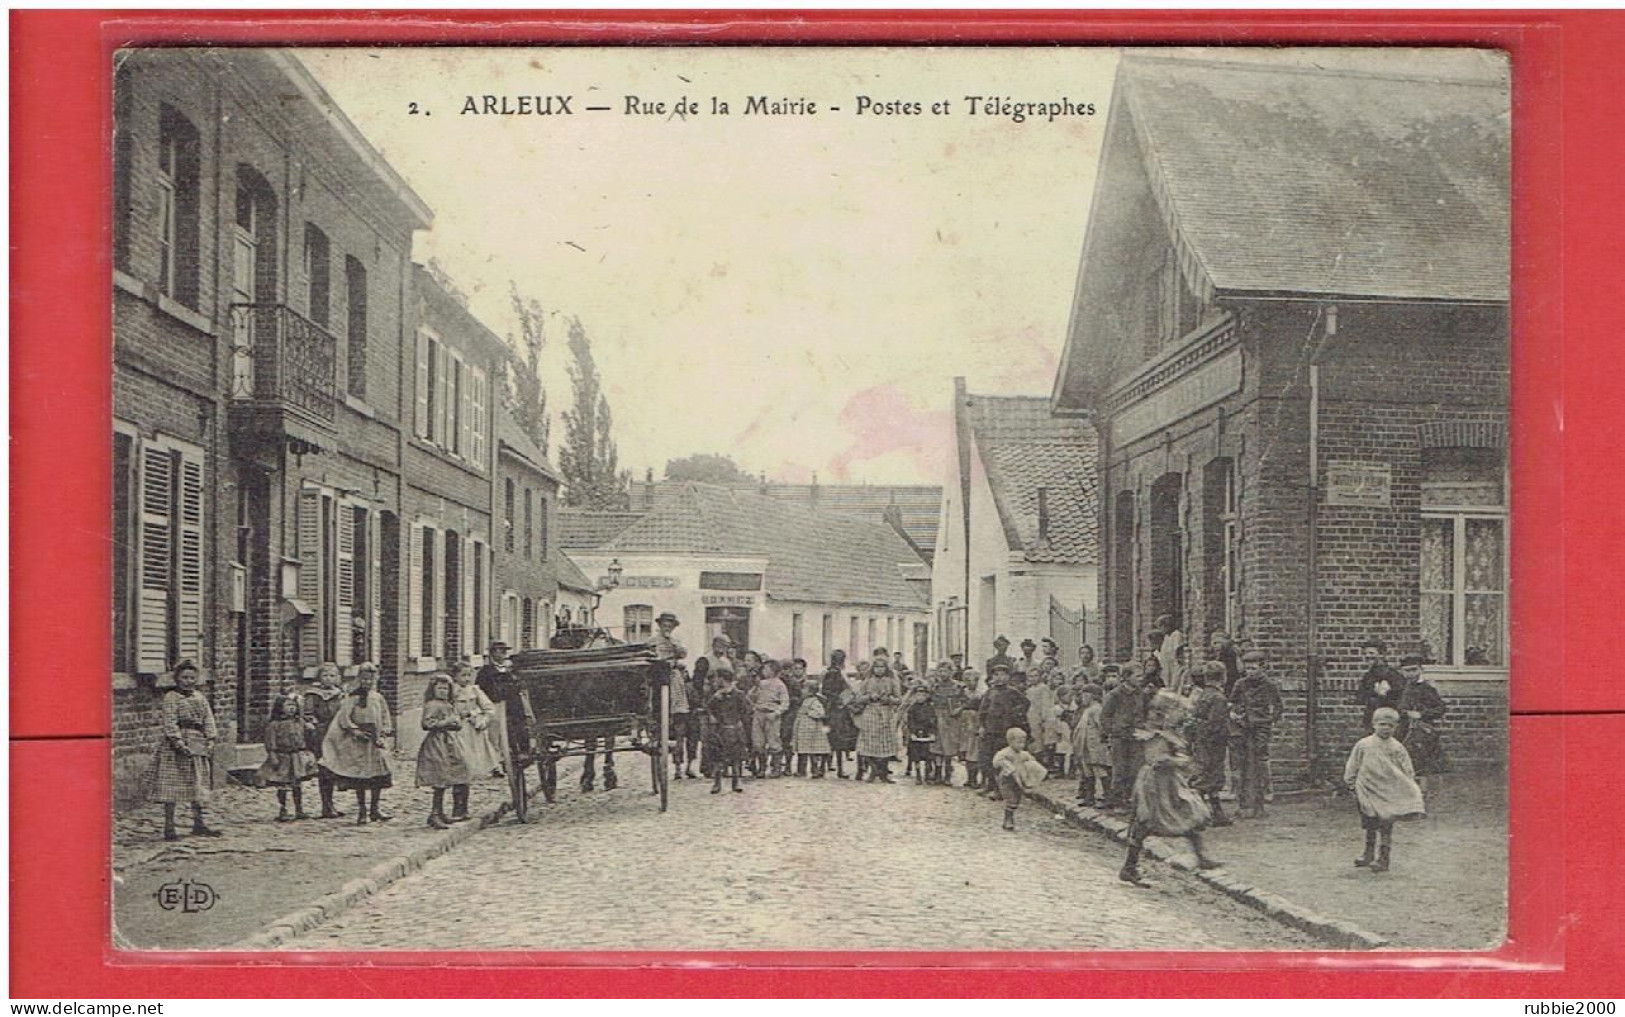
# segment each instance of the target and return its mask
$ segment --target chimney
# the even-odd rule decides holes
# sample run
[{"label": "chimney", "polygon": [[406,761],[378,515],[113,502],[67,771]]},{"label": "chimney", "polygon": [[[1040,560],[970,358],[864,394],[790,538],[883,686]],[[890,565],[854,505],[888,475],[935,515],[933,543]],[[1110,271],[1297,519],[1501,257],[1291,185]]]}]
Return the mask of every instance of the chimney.
[{"label": "chimney", "polygon": [[652,465],[651,467],[646,468],[646,472],[645,483],[652,484],[654,480]]},{"label": "chimney", "polygon": [[1039,543],[1048,543],[1049,518],[1048,503],[1048,489],[1042,486],[1037,489],[1038,539]]}]

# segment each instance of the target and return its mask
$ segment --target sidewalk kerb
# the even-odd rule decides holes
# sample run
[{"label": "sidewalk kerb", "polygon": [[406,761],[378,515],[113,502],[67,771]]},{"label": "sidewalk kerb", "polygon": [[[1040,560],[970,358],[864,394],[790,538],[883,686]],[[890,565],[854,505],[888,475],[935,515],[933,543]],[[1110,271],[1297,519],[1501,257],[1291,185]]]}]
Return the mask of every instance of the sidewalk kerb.
[{"label": "sidewalk kerb", "polygon": [[[1339,948],[1372,950],[1390,946],[1389,941],[1352,923],[1322,915],[1270,891],[1257,889],[1221,869],[1210,871],[1199,870],[1157,843],[1146,844],[1147,854],[1191,875],[1228,896],[1261,912],[1273,919]],[[1059,801],[1041,789],[1028,794],[1053,813],[1073,824],[1105,835],[1119,842],[1127,843],[1127,824],[1092,808],[1069,805]]]},{"label": "sidewalk kerb", "polygon": [[313,902],[268,923],[259,931],[225,948],[229,951],[263,951],[277,948],[373,896],[394,882],[422,868],[427,862],[448,852],[483,829],[498,822],[512,811],[512,801],[505,800],[465,825],[460,825],[426,840],[401,855],[384,860],[371,867],[363,876],[352,879]]}]

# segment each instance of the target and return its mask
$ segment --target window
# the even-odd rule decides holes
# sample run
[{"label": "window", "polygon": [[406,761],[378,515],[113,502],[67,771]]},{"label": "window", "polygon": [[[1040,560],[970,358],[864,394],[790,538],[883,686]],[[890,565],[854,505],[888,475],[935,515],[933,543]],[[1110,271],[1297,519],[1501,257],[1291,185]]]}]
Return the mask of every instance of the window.
[{"label": "window", "polygon": [[791,654],[792,658],[799,658],[803,656],[803,615],[799,613],[792,613]]},{"label": "window", "polygon": [[1203,597],[1206,629],[1209,634],[1220,630],[1235,634],[1239,622],[1239,563],[1237,541],[1239,519],[1236,482],[1233,461],[1227,458],[1211,460],[1204,469],[1202,484],[1203,522]]},{"label": "window", "polygon": [[187,657],[203,669],[209,664],[203,657],[203,449],[169,439],[143,440],[127,431],[114,433],[114,672],[128,674],[162,674]]},{"label": "window", "polygon": [[548,555],[548,500],[544,497],[538,496],[537,525],[537,548],[539,557],[545,561]]},{"label": "window", "polygon": [[296,526],[299,567],[299,598],[314,612],[315,620],[299,630],[299,662],[309,668],[329,660],[343,666],[371,659],[373,613],[379,579],[374,570],[380,565],[376,555],[378,515],[367,505],[338,496],[331,490],[309,485],[299,492]]},{"label": "window", "polygon": [[346,324],[348,393],[359,399],[366,398],[366,369],[368,312],[367,273],[361,262],[352,256],[346,256],[345,263],[346,291]]},{"label": "window", "polygon": [[489,452],[488,426],[489,382],[484,370],[470,368],[470,401],[469,416],[471,427],[470,461],[480,469],[484,469]]},{"label": "window", "polygon": [[535,646],[534,612],[532,599],[526,596],[521,602],[519,618],[520,643],[523,648],[531,648]]},{"label": "window", "polygon": [[305,227],[304,262],[308,317],[323,328],[328,327],[330,319],[330,244],[322,229],[308,222]]},{"label": "window", "polygon": [[859,620],[857,616],[851,616],[849,620],[849,638],[848,659],[855,663],[860,659],[859,650]]},{"label": "window", "polygon": [[825,614],[822,618],[821,645],[821,658],[824,663],[828,663],[835,648],[833,644],[833,615]]},{"label": "window", "polygon": [[438,378],[440,346],[438,338],[425,330],[420,330],[418,337],[417,379],[416,392],[416,422],[415,433],[421,438],[431,441],[435,440],[437,432],[434,426],[435,416],[439,405]]},{"label": "window", "polygon": [[461,611],[462,601],[463,547],[459,535],[454,531],[449,530],[444,533],[443,632],[444,636],[443,659],[448,663],[460,658],[462,651]]},{"label": "window", "polygon": [[161,108],[157,182],[158,196],[156,229],[159,243],[159,288],[162,293],[190,307],[197,308],[199,291],[199,136],[197,130],[185,117],[167,105]]},{"label": "window", "polygon": [[420,597],[418,605],[419,618],[417,647],[420,657],[435,657],[436,603],[435,590],[437,533],[432,527],[425,526],[420,529],[417,547],[420,564],[418,572]]},{"label": "window", "polygon": [[524,538],[523,545],[525,558],[530,560],[533,556],[534,545],[533,538],[533,490],[527,486],[524,491],[524,514],[523,518],[524,532]]},{"label": "window", "polygon": [[469,364],[430,330],[422,329],[418,338],[415,432],[419,437],[462,459],[477,469],[484,470],[489,452],[489,428],[490,386],[485,372]]},{"label": "window", "polygon": [[1507,659],[1507,525],[1503,458],[1499,448],[1449,448],[1424,450],[1423,465],[1420,571],[1420,630],[1429,660],[1447,666],[1474,667],[1505,667]]},{"label": "window", "polygon": [[489,641],[486,631],[486,563],[487,547],[481,541],[473,541],[472,546],[471,562],[472,578],[471,586],[472,592],[471,617],[473,626],[469,640],[469,648],[471,652],[484,653],[488,647]]},{"label": "window", "polygon": [[203,453],[200,448],[165,438],[144,440],[131,432],[115,432],[114,451],[114,672],[163,674],[181,659],[191,659],[202,668],[208,663],[203,657],[203,606],[204,547],[202,532],[204,504]]},{"label": "window", "polygon": [[469,431],[471,422],[466,411],[465,400],[467,396],[464,365],[461,359],[452,354],[449,361],[448,376],[451,384],[449,406],[448,434],[442,444],[448,451],[460,456],[469,451]]},{"label": "window", "polygon": [[867,621],[867,634],[868,640],[867,644],[870,655],[880,645],[877,641],[877,622],[875,618],[871,617]]},{"label": "window", "polygon": [[1112,605],[1112,651],[1119,655],[1133,651],[1135,645],[1133,633],[1134,590],[1135,520],[1135,500],[1133,491],[1123,490],[1116,495],[1113,514],[1112,575],[1113,588]]},{"label": "window", "polygon": [[652,638],[653,630],[653,609],[651,605],[634,604],[625,606],[623,611],[624,619],[624,638],[627,643],[645,642]]},{"label": "window", "polygon": [[515,508],[515,484],[511,477],[504,480],[504,542],[505,550],[511,553],[515,550],[514,520]]}]

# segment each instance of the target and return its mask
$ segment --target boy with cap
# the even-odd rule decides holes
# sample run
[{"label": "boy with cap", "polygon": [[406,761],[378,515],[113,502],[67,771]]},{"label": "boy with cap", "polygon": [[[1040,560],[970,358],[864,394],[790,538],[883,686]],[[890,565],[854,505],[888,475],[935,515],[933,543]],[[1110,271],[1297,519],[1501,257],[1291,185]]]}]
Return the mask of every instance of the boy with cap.
[{"label": "boy with cap", "polygon": [[1211,809],[1213,826],[1227,826],[1233,823],[1224,812],[1220,798],[1226,779],[1226,762],[1228,742],[1228,702],[1218,688],[1225,679],[1225,667],[1220,661],[1212,660],[1197,666],[1189,673],[1192,686],[1190,697],[1190,732],[1192,763],[1191,787],[1204,796]]},{"label": "boy with cap", "polygon": [[1101,721],[1111,758],[1111,786],[1104,805],[1110,809],[1122,809],[1127,807],[1131,790],[1140,765],[1139,744],[1134,737],[1134,732],[1143,722],[1145,714],[1145,698],[1142,690],[1140,669],[1134,664],[1123,664],[1120,669],[1118,684],[1107,693],[1102,708]]},{"label": "boy with cap", "polygon": [[1240,814],[1243,818],[1258,818],[1264,816],[1264,797],[1268,790],[1270,741],[1274,725],[1280,719],[1284,708],[1278,688],[1265,672],[1267,658],[1263,650],[1249,649],[1242,656],[1243,675],[1233,687],[1230,702],[1231,748],[1239,753],[1240,785],[1238,791]]}]

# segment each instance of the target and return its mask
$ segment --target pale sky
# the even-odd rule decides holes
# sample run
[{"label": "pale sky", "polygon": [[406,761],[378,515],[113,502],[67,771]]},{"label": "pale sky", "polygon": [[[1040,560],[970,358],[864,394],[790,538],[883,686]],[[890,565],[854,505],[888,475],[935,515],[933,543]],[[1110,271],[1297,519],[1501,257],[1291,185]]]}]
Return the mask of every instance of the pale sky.
[{"label": "pale sky", "polygon": [[[965,374],[972,392],[1047,395],[1062,345],[1116,60],[1113,51],[1081,49],[667,49],[338,49],[297,51],[341,108],[435,212],[435,225],[418,239],[417,260],[436,259],[471,298],[471,309],[499,335],[512,332],[508,280],[561,316],[579,316],[591,337],[612,410],[622,463],[636,472],[697,451],[728,454],[748,470],[793,482],[942,483],[949,453],[952,378]],[[966,95],[1094,104],[1096,115],[1025,121],[967,113]],[[461,115],[466,96],[573,94],[573,116]],[[550,333],[544,373],[555,415],[570,403],[562,321]],[[745,99],[807,96],[821,107],[814,116],[746,116]],[[672,104],[685,95],[701,105],[701,116],[623,116],[627,94]],[[857,115],[856,97],[920,102],[922,115]],[[730,103],[729,117],[710,114],[712,95]],[[952,100],[949,115],[931,115],[932,102]]]}]

